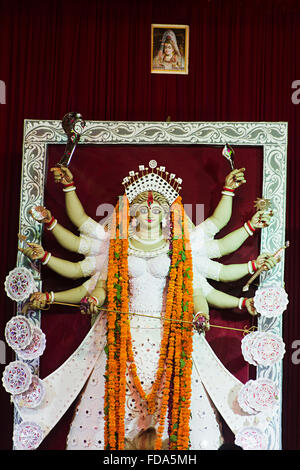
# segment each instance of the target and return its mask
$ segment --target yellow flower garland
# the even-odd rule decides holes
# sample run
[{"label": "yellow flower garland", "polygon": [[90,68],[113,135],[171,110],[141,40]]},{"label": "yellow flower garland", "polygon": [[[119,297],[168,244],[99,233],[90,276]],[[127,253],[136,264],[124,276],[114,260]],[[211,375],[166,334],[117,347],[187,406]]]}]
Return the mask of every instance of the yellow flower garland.
[{"label": "yellow flower garland", "polygon": [[[107,343],[107,365],[105,395],[105,447],[111,450],[124,448],[124,432],[126,377],[126,363],[133,378],[134,384],[142,399],[147,401],[149,415],[159,410],[159,422],[155,449],[161,449],[163,433],[167,411],[169,406],[170,432],[170,449],[188,449],[189,441],[189,424],[191,393],[192,348],[192,325],[173,321],[165,321],[156,376],[150,393],[147,396],[140,382],[134,360],[128,314],[117,315],[116,311],[128,312],[129,299],[128,284],[128,242],[129,208],[127,199],[125,195],[116,206],[110,242],[107,286],[108,300]],[[192,263],[187,224],[181,198],[177,198],[171,209],[171,229],[172,251],[165,316],[173,320],[193,321],[193,302]],[[163,383],[162,401],[158,403],[157,394]],[[171,382],[173,382],[173,392],[171,393]]]}]

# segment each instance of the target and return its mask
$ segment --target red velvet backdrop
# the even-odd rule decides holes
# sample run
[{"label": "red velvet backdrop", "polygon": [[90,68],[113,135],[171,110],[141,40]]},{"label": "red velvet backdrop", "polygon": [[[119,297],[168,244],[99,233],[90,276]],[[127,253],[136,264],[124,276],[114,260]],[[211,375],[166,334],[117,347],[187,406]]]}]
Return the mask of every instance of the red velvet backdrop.
[{"label": "red velvet backdrop", "polygon": [[[164,121],[169,115],[173,121],[287,121],[289,125],[287,227],[287,238],[292,242],[286,257],[286,288],[289,294],[289,309],[284,318],[284,336],[287,351],[284,362],[283,445],[286,450],[300,448],[299,419],[299,366],[292,363],[293,341],[299,338],[300,326],[297,311],[298,300],[299,258],[298,238],[300,189],[298,183],[300,146],[296,134],[299,123],[300,106],[292,101],[292,82],[300,78],[297,46],[300,42],[300,8],[295,0],[235,1],[173,0],[172,5],[160,1],[110,0],[82,2],[53,0],[48,2],[1,2],[0,35],[0,78],[6,85],[5,101],[1,95],[0,113],[1,203],[1,246],[2,250],[1,279],[15,266],[17,241],[19,194],[21,168],[23,123],[25,118],[44,119],[60,119],[69,110],[79,110],[86,119],[103,120]],[[151,23],[189,24],[190,28],[190,57],[189,76],[150,74],[150,27]],[[11,449],[12,413],[8,395],[1,388],[1,448]],[[14,313],[14,304],[1,291],[1,342],[5,325]],[[253,160],[246,160],[249,174],[253,168]],[[13,359],[7,346],[5,363]],[[215,194],[211,193],[209,210],[213,207]],[[223,176],[220,169],[217,183],[210,182],[219,186]],[[69,337],[69,331],[63,331],[62,341]],[[127,163],[123,161],[122,174],[127,172]],[[211,179],[214,172],[207,167],[207,173]],[[258,188],[253,186],[255,197]],[[1,364],[1,374],[6,364]]]}]

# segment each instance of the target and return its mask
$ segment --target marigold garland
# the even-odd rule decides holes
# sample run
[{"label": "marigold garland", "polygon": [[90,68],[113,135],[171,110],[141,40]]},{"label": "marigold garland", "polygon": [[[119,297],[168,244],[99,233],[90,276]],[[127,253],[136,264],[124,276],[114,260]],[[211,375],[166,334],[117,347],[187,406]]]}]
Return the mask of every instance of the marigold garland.
[{"label": "marigold garland", "polygon": [[[157,371],[150,393],[147,396],[140,382],[134,360],[128,314],[117,314],[116,310],[128,312],[129,299],[128,282],[128,234],[129,210],[127,197],[123,196],[116,207],[111,232],[109,254],[107,288],[108,309],[107,330],[107,365],[105,395],[105,447],[111,450],[124,448],[124,432],[126,377],[126,362],[135,385],[141,397],[147,403],[149,415],[159,411],[159,420],[155,449],[161,449],[162,439],[168,407],[170,423],[170,449],[188,449],[189,441],[189,426],[191,391],[192,351],[192,325],[174,321],[165,321],[164,325]],[[181,198],[177,198],[171,209],[171,230],[170,237],[171,260],[166,305],[165,317],[175,320],[193,321],[193,303],[192,262],[187,223]],[[162,389],[162,397],[158,400],[158,393]],[[171,392],[171,381],[173,381],[173,391]]]}]

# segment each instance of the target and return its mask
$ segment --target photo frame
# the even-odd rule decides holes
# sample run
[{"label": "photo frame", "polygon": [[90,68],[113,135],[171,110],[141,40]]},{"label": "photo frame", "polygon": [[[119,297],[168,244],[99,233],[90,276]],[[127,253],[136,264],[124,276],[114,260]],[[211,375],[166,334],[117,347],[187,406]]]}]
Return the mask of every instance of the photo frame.
[{"label": "photo frame", "polygon": [[166,74],[176,74],[187,75],[188,73],[189,57],[189,25],[158,24],[151,24],[151,73]]},{"label": "photo frame", "polygon": [[[86,126],[81,136],[80,145],[104,146],[108,144],[113,145],[132,145],[136,146],[153,145],[183,146],[188,150],[191,145],[222,146],[229,141],[233,147],[244,146],[261,148],[263,157],[262,166],[262,197],[276,202],[276,212],[268,229],[261,232],[261,252],[274,252],[285,243],[286,186],[287,164],[287,145],[288,127],[286,122],[173,122],[132,122],[86,121]],[[22,179],[21,183],[19,228],[32,242],[40,243],[42,236],[41,224],[33,223],[29,216],[29,211],[33,205],[43,205],[48,168],[48,147],[52,144],[61,144],[63,149],[67,141],[67,137],[59,120],[25,120],[24,125]],[[274,414],[267,429],[268,450],[281,450],[282,376],[282,360],[274,365],[268,367],[258,366],[256,372],[257,378],[268,378],[277,382],[280,390],[277,410]],[[267,277],[261,276],[260,285],[284,285],[284,258]],[[260,329],[282,335],[282,317],[267,318],[259,316],[258,325]],[[18,251],[17,266],[24,266],[32,270],[29,261],[22,253]],[[43,281],[37,272],[33,272],[37,287],[42,290]],[[29,362],[32,369],[37,375],[39,370],[39,360]],[[32,310],[31,315],[36,323],[40,323],[40,312]],[[20,417],[15,409],[15,426],[20,422]],[[21,313],[22,303],[18,302],[18,313]]]}]

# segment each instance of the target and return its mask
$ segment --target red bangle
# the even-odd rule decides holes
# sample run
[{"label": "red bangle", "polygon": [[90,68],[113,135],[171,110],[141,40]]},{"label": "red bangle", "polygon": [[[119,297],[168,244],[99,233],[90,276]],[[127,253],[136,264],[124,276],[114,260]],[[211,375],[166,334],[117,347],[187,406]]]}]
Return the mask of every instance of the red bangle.
[{"label": "red bangle", "polygon": [[48,304],[50,300],[50,296],[48,292],[45,292],[46,297],[46,301]]},{"label": "red bangle", "polygon": [[250,221],[245,222],[247,223],[247,225],[251,231],[253,233],[254,233],[256,229],[252,227],[252,226],[250,222]]},{"label": "red bangle", "polygon": [[234,192],[235,190],[231,188],[225,187],[223,187],[224,192],[225,191]]},{"label": "red bangle", "polygon": [[46,250],[41,260],[42,263],[45,261],[48,255],[48,253]]},{"label": "red bangle", "polygon": [[255,262],[253,259],[251,262],[253,272],[256,272],[257,271],[257,267]]},{"label": "red bangle", "polygon": [[241,307],[244,308],[246,308],[246,304],[247,298],[244,298],[242,302],[242,303]]},{"label": "red bangle", "polygon": [[46,223],[45,222],[46,227],[48,227],[52,225],[52,224],[55,220],[54,216],[52,216],[50,221]]},{"label": "red bangle", "polygon": [[69,187],[74,186],[74,180],[73,182],[66,184],[64,184],[64,187]]}]

